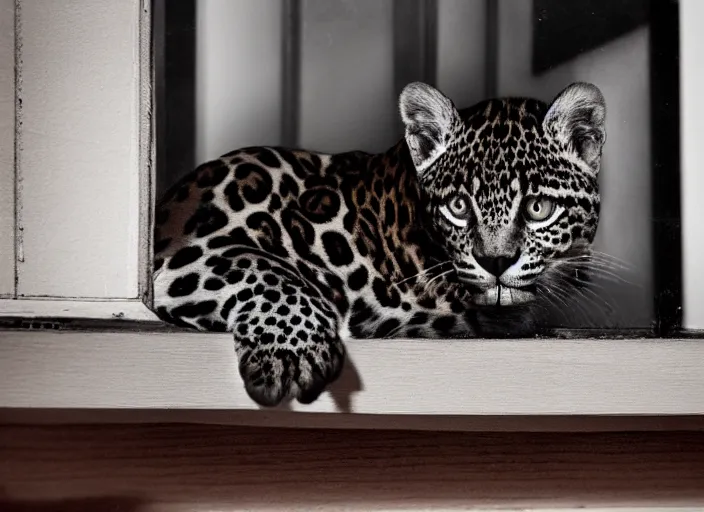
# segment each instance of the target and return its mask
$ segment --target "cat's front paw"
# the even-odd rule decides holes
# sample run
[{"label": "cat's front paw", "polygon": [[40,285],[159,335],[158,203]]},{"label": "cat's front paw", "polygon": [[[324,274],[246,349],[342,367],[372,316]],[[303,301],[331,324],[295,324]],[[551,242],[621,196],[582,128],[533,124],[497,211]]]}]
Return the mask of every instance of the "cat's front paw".
[{"label": "cat's front paw", "polygon": [[239,370],[248,394],[254,401],[263,406],[275,406],[288,399],[297,399],[300,403],[309,404],[316,400],[327,387],[338,378],[344,365],[345,353],[344,344],[338,339],[328,342],[322,336],[313,334],[308,341],[302,343],[299,339],[294,346],[291,342],[279,342],[267,343],[267,339],[256,342],[238,343]]}]

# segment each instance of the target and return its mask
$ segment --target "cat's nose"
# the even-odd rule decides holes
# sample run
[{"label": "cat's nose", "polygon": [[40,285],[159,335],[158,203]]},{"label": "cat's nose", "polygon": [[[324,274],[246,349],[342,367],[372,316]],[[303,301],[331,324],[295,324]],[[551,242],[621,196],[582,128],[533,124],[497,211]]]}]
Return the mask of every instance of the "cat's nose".
[{"label": "cat's nose", "polygon": [[473,249],[472,253],[477,263],[488,272],[494,276],[499,277],[519,259],[520,255],[520,251],[516,251],[515,255],[509,256],[504,255],[498,256],[479,256]]}]

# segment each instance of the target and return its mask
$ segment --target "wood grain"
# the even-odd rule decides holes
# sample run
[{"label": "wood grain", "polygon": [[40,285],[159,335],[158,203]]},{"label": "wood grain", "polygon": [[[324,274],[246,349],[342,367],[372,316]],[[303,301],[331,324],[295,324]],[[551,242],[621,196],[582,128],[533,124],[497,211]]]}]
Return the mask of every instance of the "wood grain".
[{"label": "wood grain", "polygon": [[521,434],[445,433],[379,431],[299,430],[183,425],[107,426],[8,426],[0,428],[0,511],[39,511],[118,510],[128,512],[164,511],[317,510],[465,510],[473,508],[583,507],[704,507],[704,433]]}]

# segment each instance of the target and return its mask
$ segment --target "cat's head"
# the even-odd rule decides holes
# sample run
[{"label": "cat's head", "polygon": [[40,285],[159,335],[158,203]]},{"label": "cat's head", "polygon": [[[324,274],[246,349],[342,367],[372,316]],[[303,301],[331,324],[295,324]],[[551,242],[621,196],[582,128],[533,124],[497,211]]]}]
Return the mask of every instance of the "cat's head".
[{"label": "cat's head", "polygon": [[479,305],[510,306],[531,303],[542,289],[555,291],[570,273],[574,273],[587,256],[597,228],[600,202],[598,179],[602,150],[605,140],[605,101],[597,86],[577,82],[566,88],[548,105],[538,100],[513,98],[486,101],[459,112],[450,99],[432,87],[419,82],[407,85],[400,97],[400,112],[405,125],[405,138],[423,190],[428,200],[428,213],[441,237],[454,266],[457,278],[471,290],[474,303]]}]

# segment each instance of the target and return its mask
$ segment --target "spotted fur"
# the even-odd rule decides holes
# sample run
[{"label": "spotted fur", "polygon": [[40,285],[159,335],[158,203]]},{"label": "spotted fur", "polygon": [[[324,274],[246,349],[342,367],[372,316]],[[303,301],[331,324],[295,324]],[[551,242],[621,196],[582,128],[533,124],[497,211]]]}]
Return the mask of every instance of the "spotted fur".
[{"label": "spotted fur", "polygon": [[404,139],[381,155],[353,152],[331,155],[274,147],[244,148],[202,165],[171,188],[156,208],[154,279],[155,311],[166,321],[198,330],[232,332],[245,386],[252,399],[263,405],[275,405],[289,397],[309,404],[341,373],[345,355],[343,340],[350,338],[432,337],[470,337],[489,333],[485,319],[493,316],[508,321],[515,311],[538,300],[541,281],[566,281],[559,271],[560,260],[587,253],[597,228],[599,210],[598,175],[604,132],[605,104],[600,92],[591,84],[572,84],[549,105],[533,99],[497,99],[460,111],[443,94],[426,84],[412,83],[403,90],[399,109],[407,130]]}]

